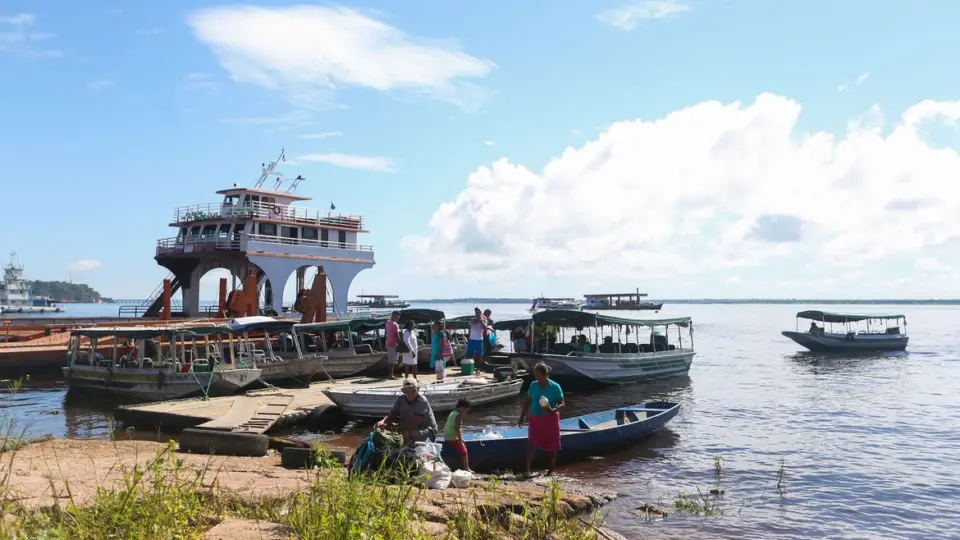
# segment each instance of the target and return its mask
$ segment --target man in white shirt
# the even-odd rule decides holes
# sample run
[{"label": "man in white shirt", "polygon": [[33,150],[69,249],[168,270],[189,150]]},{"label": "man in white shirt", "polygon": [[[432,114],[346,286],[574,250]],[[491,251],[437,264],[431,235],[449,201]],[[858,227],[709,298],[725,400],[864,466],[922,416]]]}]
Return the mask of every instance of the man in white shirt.
[{"label": "man in white shirt", "polygon": [[483,342],[486,325],[482,314],[480,308],[475,308],[475,315],[470,321],[469,341],[468,342],[466,354],[467,357],[472,357],[477,367],[479,367],[484,353],[484,346]]}]

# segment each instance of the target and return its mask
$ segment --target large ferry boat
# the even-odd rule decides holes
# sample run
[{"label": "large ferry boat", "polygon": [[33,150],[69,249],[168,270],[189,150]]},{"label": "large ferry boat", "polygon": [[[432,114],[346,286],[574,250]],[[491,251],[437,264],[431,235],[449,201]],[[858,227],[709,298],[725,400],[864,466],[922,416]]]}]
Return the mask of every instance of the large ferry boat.
[{"label": "large ferry boat", "polygon": [[54,304],[46,297],[34,297],[24,276],[22,266],[19,262],[16,253],[12,252],[9,263],[4,269],[4,278],[0,285],[0,313],[7,314],[60,312],[64,311],[63,307]]}]

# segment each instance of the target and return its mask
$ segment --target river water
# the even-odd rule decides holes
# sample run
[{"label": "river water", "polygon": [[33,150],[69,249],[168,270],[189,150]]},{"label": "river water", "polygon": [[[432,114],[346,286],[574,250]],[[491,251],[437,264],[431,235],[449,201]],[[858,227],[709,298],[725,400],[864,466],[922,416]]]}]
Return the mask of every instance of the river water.
[{"label": "river water", "polygon": [[[630,538],[960,538],[960,514],[956,504],[960,491],[960,306],[833,306],[836,311],[905,312],[911,341],[906,353],[852,357],[809,354],[778,333],[794,327],[794,315],[801,307],[786,305],[667,305],[661,315],[689,315],[694,318],[697,355],[688,376],[586,393],[568,392],[565,415],[577,415],[648,400],[679,401],[684,408],[665,430],[618,454],[565,467],[561,474],[616,490],[621,497],[603,510],[607,525]],[[33,381],[17,394],[0,394],[0,406],[31,434],[81,438],[108,438],[112,435],[111,404],[87,395],[68,395],[60,382]],[[473,411],[466,423],[473,429],[513,423],[518,413],[519,400]],[[708,516],[672,512],[678,496],[700,492],[713,510]],[[632,512],[643,503],[671,510],[668,518],[651,521]],[[526,305],[492,305],[495,320],[525,316]],[[75,306],[71,316],[114,315],[115,306]],[[471,312],[473,305],[448,304],[433,306],[453,317]],[[707,494],[718,485],[725,492],[717,498]],[[348,434],[343,442],[349,446],[357,434]],[[831,306],[801,306],[828,310]]]}]

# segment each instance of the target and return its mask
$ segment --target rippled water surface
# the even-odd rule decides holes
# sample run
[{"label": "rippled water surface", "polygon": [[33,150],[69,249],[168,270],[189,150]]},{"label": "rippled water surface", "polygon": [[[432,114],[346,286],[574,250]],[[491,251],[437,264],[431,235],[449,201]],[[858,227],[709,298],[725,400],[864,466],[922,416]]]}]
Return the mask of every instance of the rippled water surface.
[{"label": "rippled water surface", "polygon": [[[662,315],[688,314],[694,318],[697,356],[688,376],[588,393],[568,393],[566,415],[576,415],[652,399],[680,401],[684,408],[665,430],[622,453],[566,467],[562,473],[617,489],[621,497],[604,510],[608,525],[629,537],[676,538],[957,538],[960,516],[955,502],[960,496],[960,325],[960,306],[833,306],[834,311],[905,312],[911,341],[907,353],[853,357],[806,354],[778,332],[794,328],[794,312],[811,306],[767,305],[668,305]],[[103,438],[111,436],[110,405],[86,396],[68,396],[61,384],[33,382],[18,395],[0,395],[0,405],[36,434]],[[675,512],[660,521],[647,521],[630,511],[642,504],[659,504],[671,510],[679,493],[696,493],[699,488],[724,515],[705,517]],[[517,418],[519,400],[473,411],[468,423],[472,427],[509,424]],[[497,319],[524,316],[526,305],[491,306]],[[470,312],[472,305],[439,305],[450,317]],[[722,458],[719,499],[706,494],[717,485],[716,457]]]}]

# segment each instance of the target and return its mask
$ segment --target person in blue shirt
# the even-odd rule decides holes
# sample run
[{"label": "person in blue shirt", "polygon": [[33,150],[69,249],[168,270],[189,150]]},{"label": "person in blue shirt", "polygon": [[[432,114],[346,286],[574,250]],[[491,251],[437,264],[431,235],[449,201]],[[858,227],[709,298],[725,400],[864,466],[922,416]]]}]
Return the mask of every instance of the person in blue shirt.
[{"label": "person in blue shirt", "polygon": [[537,450],[547,453],[548,463],[547,477],[552,475],[556,464],[556,453],[560,450],[561,444],[559,411],[565,405],[563,392],[559,384],[549,378],[549,367],[541,361],[534,368],[535,381],[530,385],[521,410],[518,426],[523,427],[525,417],[529,418],[527,456],[526,457],[526,476],[530,476],[533,462]]}]

